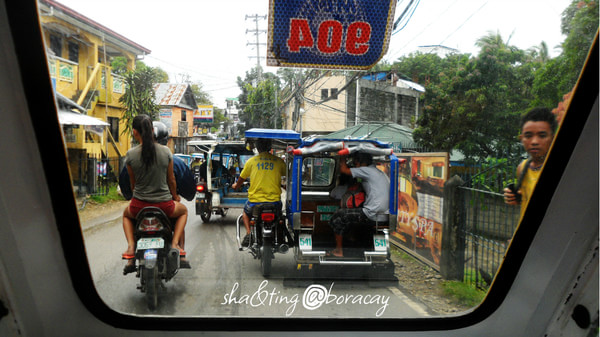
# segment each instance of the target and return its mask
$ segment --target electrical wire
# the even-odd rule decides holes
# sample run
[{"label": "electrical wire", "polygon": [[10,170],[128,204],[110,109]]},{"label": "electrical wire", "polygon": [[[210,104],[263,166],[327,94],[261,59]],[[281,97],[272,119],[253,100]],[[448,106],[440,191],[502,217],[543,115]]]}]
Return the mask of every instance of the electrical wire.
[{"label": "electrical wire", "polygon": [[389,54],[394,56],[390,57],[393,59],[394,58],[402,51],[413,41],[421,35],[435,23],[438,22],[439,18],[443,16],[448,10],[456,4],[459,0],[455,0],[452,4],[450,4],[447,8],[428,24],[417,34],[412,37],[412,39],[408,41],[405,45],[396,51],[392,53]]},{"label": "electrical wire", "polygon": [[445,41],[459,30],[476,14],[484,7],[488,4],[490,0],[488,0],[474,12],[464,21],[460,24],[458,28],[451,33],[439,43],[439,45],[443,44]]},{"label": "electrical wire", "polygon": [[[415,4],[410,8],[413,3],[414,0],[410,0],[412,1],[407,5],[407,7],[395,23],[393,27],[394,31],[392,32],[392,36],[396,34],[406,27],[406,26],[411,19],[417,8],[420,3],[420,0],[417,0]],[[405,14],[407,11],[411,11],[410,12],[406,18]],[[402,21],[404,21],[401,27],[397,28],[400,23],[401,25]]]}]

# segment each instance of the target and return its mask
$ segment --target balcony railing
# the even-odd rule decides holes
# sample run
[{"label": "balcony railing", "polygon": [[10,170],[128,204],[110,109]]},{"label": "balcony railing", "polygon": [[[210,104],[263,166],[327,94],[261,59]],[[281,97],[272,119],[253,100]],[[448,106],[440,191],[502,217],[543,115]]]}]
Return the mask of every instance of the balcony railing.
[{"label": "balcony railing", "polygon": [[91,99],[84,99],[90,92],[95,94],[87,96],[89,97],[98,96],[98,102],[107,103],[117,102],[120,97],[125,91],[124,78],[110,72],[110,67],[100,63],[96,64],[93,69],[84,74],[80,74],[80,68],[82,69],[79,64],[66,59],[54,56],[49,56],[48,62],[49,62],[50,75],[54,82],[57,91],[67,97],[71,98],[78,103],[88,109],[93,109],[94,106]]}]

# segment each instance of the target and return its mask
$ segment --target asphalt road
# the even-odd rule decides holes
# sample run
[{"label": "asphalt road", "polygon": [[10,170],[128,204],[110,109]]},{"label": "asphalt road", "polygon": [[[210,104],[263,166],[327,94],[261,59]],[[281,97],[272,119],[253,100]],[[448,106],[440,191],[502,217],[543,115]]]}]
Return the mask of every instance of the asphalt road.
[{"label": "asphalt road", "polygon": [[139,282],[134,273],[123,276],[122,271],[125,262],[119,257],[126,246],[119,212],[108,213],[104,220],[84,225],[84,239],[94,281],[101,298],[113,309],[121,313],[210,317],[321,317],[392,318],[421,317],[427,314],[424,306],[411,300],[394,284],[374,285],[362,280],[325,280],[304,279],[299,282],[289,276],[296,274],[292,248],[287,254],[276,254],[272,264],[272,274],[267,280],[260,274],[260,261],[253,258],[249,253],[238,251],[235,236],[235,222],[241,210],[230,210],[225,218],[214,214],[207,225],[194,213],[193,202],[184,202],[191,212],[186,227],[186,250],[192,269],[181,270],[174,278],[165,284],[166,288],[160,292],[158,307],[154,312],[147,308],[144,295],[136,288]]}]

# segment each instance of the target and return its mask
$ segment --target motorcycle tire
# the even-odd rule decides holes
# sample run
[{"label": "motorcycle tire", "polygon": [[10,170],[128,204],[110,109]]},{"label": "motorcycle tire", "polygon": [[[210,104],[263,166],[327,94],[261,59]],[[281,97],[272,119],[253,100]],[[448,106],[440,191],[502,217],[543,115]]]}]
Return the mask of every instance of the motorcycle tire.
[{"label": "motorcycle tire", "polygon": [[145,286],[146,298],[148,309],[152,311],[156,309],[158,304],[158,288],[159,284],[158,275],[158,270],[156,267],[151,269],[147,269],[143,268],[142,272],[142,276],[145,281]]},{"label": "motorcycle tire", "polygon": [[208,223],[210,220],[212,213],[212,211],[208,209],[202,209],[200,213],[201,218],[204,223]]},{"label": "motorcycle tire", "polygon": [[270,275],[271,271],[271,264],[273,256],[272,246],[272,242],[270,238],[268,239],[263,239],[262,247],[261,262],[261,272],[263,276],[264,277],[268,277]]}]

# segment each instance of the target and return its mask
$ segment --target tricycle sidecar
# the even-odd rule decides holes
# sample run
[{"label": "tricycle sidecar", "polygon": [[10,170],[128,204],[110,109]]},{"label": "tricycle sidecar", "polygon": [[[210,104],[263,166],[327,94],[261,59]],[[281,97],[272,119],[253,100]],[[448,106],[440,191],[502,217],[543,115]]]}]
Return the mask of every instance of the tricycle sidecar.
[{"label": "tricycle sidecar", "polygon": [[[290,166],[291,174],[288,179],[291,185],[287,197],[287,212],[288,220],[292,225],[295,240],[294,253],[299,270],[314,270],[316,266],[319,271],[333,275],[344,276],[344,270],[353,270],[349,274],[357,276],[356,269],[366,271],[369,278],[382,279],[394,279],[394,266],[390,258],[390,247],[389,234],[396,221],[398,159],[393,153],[389,144],[371,140],[352,140],[312,139],[304,142],[293,151],[293,161]],[[351,225],[350,230],[343,238],[343,257],[338,257],[331,254],[336,245],[335,236],[330,224],[332,217],[341,208],[341,200],[330,193],[340,184],[340,160],[345,160],[346,156],[359,152],[370,153],[378,167],[388,175],[391,187],[386,191],[377,191],[377,193],[389,193],[389,202],[386,221],[378,222],[371,229],[357,223]],[[347,213],[361,212],[361,208],[347,209]]]}]

